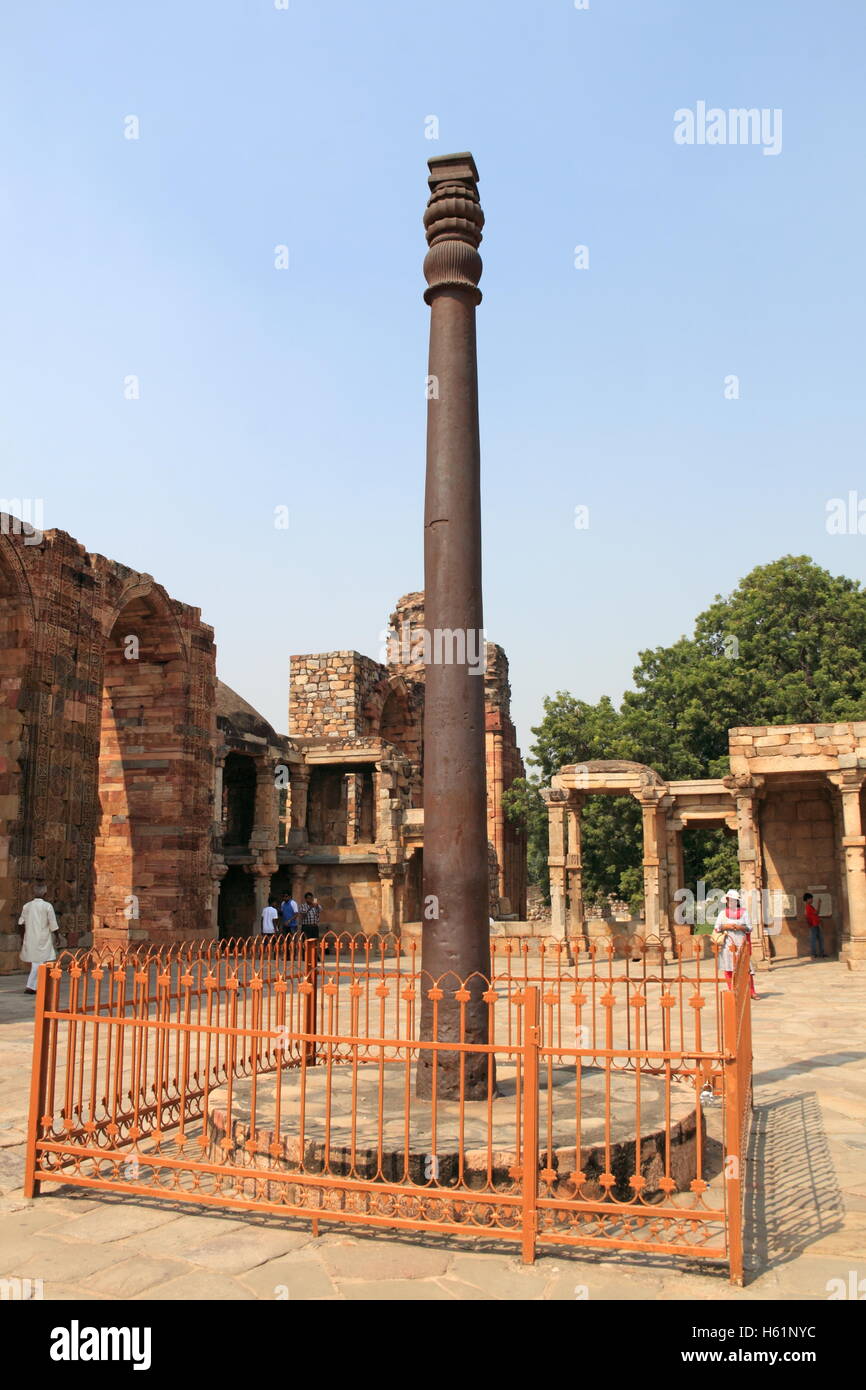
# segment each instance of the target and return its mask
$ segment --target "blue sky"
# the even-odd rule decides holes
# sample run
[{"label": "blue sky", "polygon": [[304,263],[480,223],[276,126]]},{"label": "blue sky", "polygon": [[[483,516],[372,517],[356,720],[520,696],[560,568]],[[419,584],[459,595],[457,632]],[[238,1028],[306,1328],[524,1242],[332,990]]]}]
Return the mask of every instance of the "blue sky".
[{"label": "blue sky", "polygon": [[[285,730],[289,654],[352,647],[375,656],[392,601],[421,582],[427,318],[421,270],[427,158],[469,148],[476,156],[487,223],[479,327],[487,630],[510,655],[515,712],[524,750],[546,693],[620,697],[640,649],[676,640],[703,607],[755,565],[793,551],[866,581],[866,536],[827,534],[826,502],[858,488],[864,497],[864,8],[852,0],[734,0],[724,5],[597,0],[579,12],[571,0],[443,0],[432,8],[404,0],[287,0],[98,3],[21,5],[6,14],[1,99],[4,140],[0,232],[7,323],[0,376],[1,495],[44,498],[45,519],[99,552],[151,573],[216,627],[219,674]],[[674,112],[697,105],[782,109],[783,149],[674,144]],[[589,270],[574,268],[575,245],[589,246]],[[127,376],[139,377],[140,400],[123,398]],[[274,269],[275,246],[289,247],[289,269]],[[724,399],[726,376],[739,377],[739,400]],[[276,506],[289,507],[289,530],[273,527]],[[574,528],[575,506],[589,507],[589,529]],[[127,116],[139,118],[139,139],[123,138]]]}]

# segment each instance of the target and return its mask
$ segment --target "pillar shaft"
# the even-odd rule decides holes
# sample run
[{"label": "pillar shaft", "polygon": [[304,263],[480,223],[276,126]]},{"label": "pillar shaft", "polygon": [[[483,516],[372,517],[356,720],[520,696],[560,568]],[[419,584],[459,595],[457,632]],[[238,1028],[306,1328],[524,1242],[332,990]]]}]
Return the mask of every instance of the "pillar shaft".
[{"label": "pillar shaft", "polygon": [[[424,219],[429,247],[424,268],[431,311],[428,381],[427,456],[424,545],[426,652],[424,728],[424,896],[439,915],[424,921],[421,966],[429,980],[443,979],[446,996],[439,1006],[437,1035],[442,1042],[460,1040],[461,1011],[447,995],[473,975],[490,976],[481,563],[480,460],[475,320],[481,264],[477,250],[483,219],[476,188],[477,172],[469,154],[429,160],[431,196]],[[487,1005],[480,999],[485,986],[476,980],[466,1010],[466,1039],[487,1041]],[[465,1093],[469,1098],[487,1093],[487,1059],[483,1054],[465,1055]],[[437,1084],[440,1095],[458,1094],[460,1083],[459,1057],[440,1055]],[[432,1083],[432,1053],[422,1051],[418,1071],[419,1094],[429,1094]],[[433,1003],[423,998],[420,1036],[432,1036]]]},{"label": "pillar shaft", "polygon": [[662,928],[662,866],[660,816],[658,801],[654,798],[639,798],[642,812],[643,840],[643,860],[645,927],[647,937],[660,937]]},{"label": "pillar shaft", "polygon": [[740,887],[750,914],[753,929],[751,938],[752,952],[759,966],[769,966],[770,953],[766,933],[777,928],[777,921],[765,922],[763,896],[763,865],[757,807],[758,790],[756,786],[738,785],[735,790],[740,878]]},{"label": "pillar shaft", "polygon": [[568,809],[564,793],[555,789],[547,789],[541,793],[548,809],[549,843],[548,863],[550,883],[551,909],[551,935],[561,939],[567,935],[566,906],[566,885],[565,881],[566,867],[567,819]]},{"label": "pillar shaft", "polygon": [[841,956],[851,965],[866,963],[866,837],[863,832],[863,821],[861,805],[862,772],[834,774],[831,779],[840,790],[843,821],[843,845],[848,913],[847,934],[841,945]]},{"label": "pillar shaft", "polygon": [[305,765],[293,765],[290,769],[290,781],[291,829],[306,834],[306,829],[310,775],[310,768]]},{"label": "pillar shaft", "polygon": [[582,871],[582,845],[581,820],[582,800],[572,798],[568,808],[566,865],[568,896],[568,927],[570,935],[576,936],[582,934],[584,929],[584,913]]}]

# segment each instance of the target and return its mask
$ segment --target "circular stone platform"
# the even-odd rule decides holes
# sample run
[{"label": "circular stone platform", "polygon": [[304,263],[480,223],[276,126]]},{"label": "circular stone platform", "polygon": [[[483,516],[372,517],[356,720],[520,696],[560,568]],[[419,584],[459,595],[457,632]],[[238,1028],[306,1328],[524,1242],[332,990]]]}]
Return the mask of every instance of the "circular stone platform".
[{"label": "circular stone platform", "polygon": [[[252,1081],[240,1078],[232,1086],[231,1121],[227,1124],[228,1087],[211,1091],[207,1127],[211,1160],[260,1170],[320,1174],[424,1185],[438,1172],[438,1187],[459,1182],[459,1105],[438,1101],[434,1141],[431,1103],[414,1096],[414,1065],[410,1078],[410,1118],[405,1120],[406,1072],[404,1065],[384,1064],[382,1133],[378,1122],[380,1077],[377,1064],[360,1066],[354,1078],[350,1065],[318,1066],[306,1070],[303,1143],[300,1137],[301,1073],[296,1070],[282,1072],[279,1131],[275,1132],[277,1079],[273,1074],[257,1078],[255,1125],[251,1126]],[[601,1069],[585,1068],[581,1078],[580,1154],[575,1153],[577,1086],[574,1067],[553,1068],[551,1097],[549,1101],[547,1075],[542,1072],[539,1100],[539,1168],[554,1169],[553,1195],[574,1195],[573,1172],[587,1175],[579,1194],[585,1198],[605,1195],[597,1178],[609,1168],[617,1180],[612,1195],[624,1200],[635,1195],[628,1181],[635,1174],[635,1073],[621,1073],[610,1076],[610,1160],[605,1145],[606,1074]],[[487,1186],[489,1167],[494,1188],[511,1186],[518,1159],[515,1067],[500,1063],[497,1069],[498,1096],[492,1103],[488,1130],[488,1101],[468,1102],[464,1105],[463,1184],[471,1189]],[[644,1200],[664,1197],[658,1181],[665,1176],[665,1094],[662,1080],[641,1075],[640,1174],[645,1179]],[[679,1190],[686,1190],[696,1174],[697,1118],[691,1086],[674,1085],[671,1091],[671,1175]],[[549,1102],[553,1109],[552,1153],[547,1152]]]}]

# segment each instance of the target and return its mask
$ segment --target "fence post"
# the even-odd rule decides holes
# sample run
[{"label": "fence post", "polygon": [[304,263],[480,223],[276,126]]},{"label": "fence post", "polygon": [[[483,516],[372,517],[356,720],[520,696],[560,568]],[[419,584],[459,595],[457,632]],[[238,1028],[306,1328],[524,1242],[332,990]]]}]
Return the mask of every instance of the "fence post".
[{"label": "fence post", "polygon": [[723,1018],[725,1133],[726,1138],[724,1162],[725,1204],[728,1233],[730,1283],[743,1285],[742,1177],[741,1127],[741,1059],[738,1053],[737,1024],[737,973],[735,968],[733,981],[723,994]]},{"label": "fence post", "polygon": [[49,968],[40,968],[38,973],[32,1062],[30,1103],[23,1192],[25,1197],[34,1198],[40,1194],[41,1185],[36,1179],[37,1145],[45,1103],[48,1054],[47,1043],[48,1025],[45,1016]]},{"label": "fence post", "polygon": [[524,989],[524,1027],[523,1050],[524,1091],[522,1164],[522,1263],[533,1264],[536,1254],[539,1134],[539,989],[535,985]]},{"label": "fence post", "polygon": [[[309,1034],[316,1033],[317,1011],[317,982],[318,944],[316,940],[306,940],[305,945],[306,962],[305,983],[311,987],[305,994],[303,1032]],[[307,1066],[316,1066],[316,1042],[311,1038],[305,1044]]]}]

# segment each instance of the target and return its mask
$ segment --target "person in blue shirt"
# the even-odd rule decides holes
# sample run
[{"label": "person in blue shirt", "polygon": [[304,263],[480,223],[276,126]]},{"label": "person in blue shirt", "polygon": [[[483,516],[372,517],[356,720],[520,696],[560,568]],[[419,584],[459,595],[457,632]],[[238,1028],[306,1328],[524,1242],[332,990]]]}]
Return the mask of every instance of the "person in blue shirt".
[{"label": "person in blue shirt", "polygon": [[292,934],[297,930],[299,909],[296,901],[288,894],[283,894],[280,905],[280,931],[287,934]]}]

